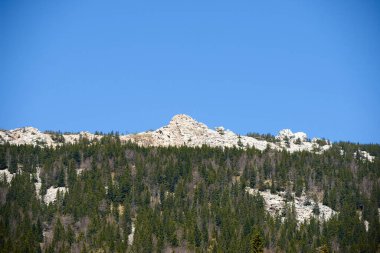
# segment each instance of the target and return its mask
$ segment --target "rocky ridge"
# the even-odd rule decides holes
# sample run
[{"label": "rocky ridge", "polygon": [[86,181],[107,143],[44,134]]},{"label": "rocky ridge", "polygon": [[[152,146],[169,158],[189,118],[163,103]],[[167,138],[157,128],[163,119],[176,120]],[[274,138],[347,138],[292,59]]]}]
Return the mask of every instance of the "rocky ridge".
[{"label": "rocky ridge", "polygon": [[276,142],[269,142],[265,140],[259,140],[253,137],[247,136],[241,136],[233,132],[222,127],[216,127],[215,130],[208,128],[205,124],[198,122],[189,116],[180,114],[173,117],[169,124],[154,131],[147,132],[131,135],[121,136],[121,140],[131,141],[144,146],[181,146],[198,147],[205,145],[212,147],[234,147],[243,148],[254,147],[260,150],[264,150],[268,147],[272,149],[280,150],[284,149],[290,152],[301,151],[308,151],[323,152],[331,147],[330,142],[325,145],[319,145],[316,138],[311,141],[308,141],[306,134],[301,132],[297,133],[293,133],[288,129],[280,131]]},{"label": "rocky ridge", "polygon": [[[332,144],[328,141],[316,138],[309,140],[306,134],[302,132],[293,133],[290,129],[281,130],[275,138],[275,141],[260,140],[254,137],[239,135],[222,127],[218,127],[211,129],[206,125],[193,119],[189,116],[184,114],[178,114],[173,117],[169,124],[153,131],[148,131],[136,134],[120,135],[120,140],[124,142],[130,141],[142,146],[177,146],[200,147],[204,145],[212,147],[229,147],[246,148],[253,147],[260,150],[264,150],[268,147],[272,149],[281,150],[285,150],[289,152],[305,151],[321,153],[331,148]],[[81,132],[78,134],[65,134],[59,135],[55,133],[42,132],[35,128],[31,127],[25,127],[12,130],[0,130],[0,143],[7,143],[18,145],[27,144],[43,146],[58,146],[64,143],[76,143],[80,138],[85,138],[91,141],[102,138],[102,135],[97,135],[87,132]],[[364,151],[360,151],[361,157],[370,161],[374,161],[374,157]]]}]

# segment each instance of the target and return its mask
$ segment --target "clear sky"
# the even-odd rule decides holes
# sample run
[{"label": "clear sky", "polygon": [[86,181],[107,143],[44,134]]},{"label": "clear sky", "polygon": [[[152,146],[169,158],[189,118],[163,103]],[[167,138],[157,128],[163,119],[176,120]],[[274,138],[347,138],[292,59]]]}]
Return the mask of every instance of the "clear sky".
[{"label": "clear sky", "polygon": [[81,1],[31,1],[1,0],[0,5],[0,128],[9,129],[24,126],[33,126],[43,130],[79,131],[86,130],[133,132],[155,129],[168,123],[172,115],[185,113],[212,127],[222,125],[242,135],[250,131],[275,134],[283,128],[306,132],[310,137],[318,136],[336,140],[370,143],[380,143],[380,1],[367,1],[314,1]]}]

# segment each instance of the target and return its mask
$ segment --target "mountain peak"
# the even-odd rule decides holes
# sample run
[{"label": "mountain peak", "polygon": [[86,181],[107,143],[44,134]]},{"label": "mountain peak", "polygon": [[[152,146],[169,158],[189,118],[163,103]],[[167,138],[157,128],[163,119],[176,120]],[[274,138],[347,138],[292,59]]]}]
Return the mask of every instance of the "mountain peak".
[{"label": "mountain peak", "polygon": [[173,116],[169,124],[171,125],[174,124],[180,125],[184,124],[193,123],[198,123],[198,122],[188,115],[184,114],[178,114],[174,116]]}]

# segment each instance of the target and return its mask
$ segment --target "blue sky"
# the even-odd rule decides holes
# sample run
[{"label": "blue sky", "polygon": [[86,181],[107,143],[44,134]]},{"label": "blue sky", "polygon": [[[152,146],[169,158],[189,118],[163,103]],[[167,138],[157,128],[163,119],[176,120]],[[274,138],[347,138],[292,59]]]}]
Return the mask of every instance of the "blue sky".
[{"label": "blue sky", "polygon": [[222,125],[243,135],[248,132],[275,133],[284,128],[305,132],[311,137],[317,136],[331,139],[367,143],[380,142],[380,3],[375,1],[144,1],[18,1],[2,0],[0,4],[0,128],[9,129],[24,126],[34,126],[42,130],[81,131],[79,130],[134,132],[157,128],[168,123],[172,116],[179,113],[188,114],[212,127]]}]

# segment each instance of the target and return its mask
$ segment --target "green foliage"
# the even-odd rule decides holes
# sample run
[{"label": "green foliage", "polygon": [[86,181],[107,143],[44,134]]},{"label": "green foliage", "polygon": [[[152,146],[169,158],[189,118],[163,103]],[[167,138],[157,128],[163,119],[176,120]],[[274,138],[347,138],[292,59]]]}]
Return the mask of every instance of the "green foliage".
[{"label": "green foliage", "polygon": [[275,142],[277,141],[274,135],[270,134],[271,133],[263,134],[252,132],[251,132],[247,134],[247,136],[255,138],[259,140],[265,140],[271,142]]},{"label": "green foliage", "polygon": [[239,134],[238,138],[238,142],[237,143],[238,147],[243,147],[243,144],[241,140],[241,136]]},{"label": "green foliage", "polygon": [[250,253],[262,253],[264,252],[263,248],[263,240],[259,232],[256,232],[252,234],[250,242]]},{"label": "green foliage", "polygon": [[319,215],[320,213],[320,211],[318,203],[315,203],[314,207],[313,208],[313,214],[315,215]]},{"label": "green foliage", "polygon": [[[359,149],[380,155],[379,145],[360,145],[349,143],[338,143],[321,155],[305,152],[290,153],[268,149],[262,152],[253,148],[245,150],[234,148],[212,148],[205,146],[199,148],[177,147],[142,147],[129,143],[121,143],[117,135],[110,134],[98,141],[90,142],[84,138],[75,144],[64,144],[56,148],[42,148],[25,145],[20,146],[0,145],[0,167],[8,166],[10,171],[17,172],[18,167],[23,168],[10,183],[0,182],[0,252],[101,252],[159,252],[182,251],[209,252],[261,252],[265,249],[275,252],[313,252],[326,249],[332,252],[376,252],[380,244],[380,229],[378,209],[380,205],[380,167],[378,158],[372,163],[355,158],[352,154]],[[298,198],[304,191],[310,195],[319,194],[323,199],[323,203],[338,211],[339,215],[326,222],[315,219],[301,225],[297,224],[293,202],[292,191]],[[249,195],[246,191],[245,186],[262,189],[269,189],[274,193],[286,191],[288,209],[274,218],[266,213],[262,197]],[[35,196],[36,167],[41,168],[42,194],[51,186],[68,187],[68,192],[54,203],[47,205]],[[128,245],[128,238],[132,231],[132,225],[136,228],[132,245]],[[51,236],[49,241],[43,238],[43,232]],[[369,222],[369,231],[365,229],[364,220]],[[340,146],[345,151],[345,155],[340,154]],[[314,214],[320,213],[315,205]],[[358,218],[361,211],[362,221]]]}]

